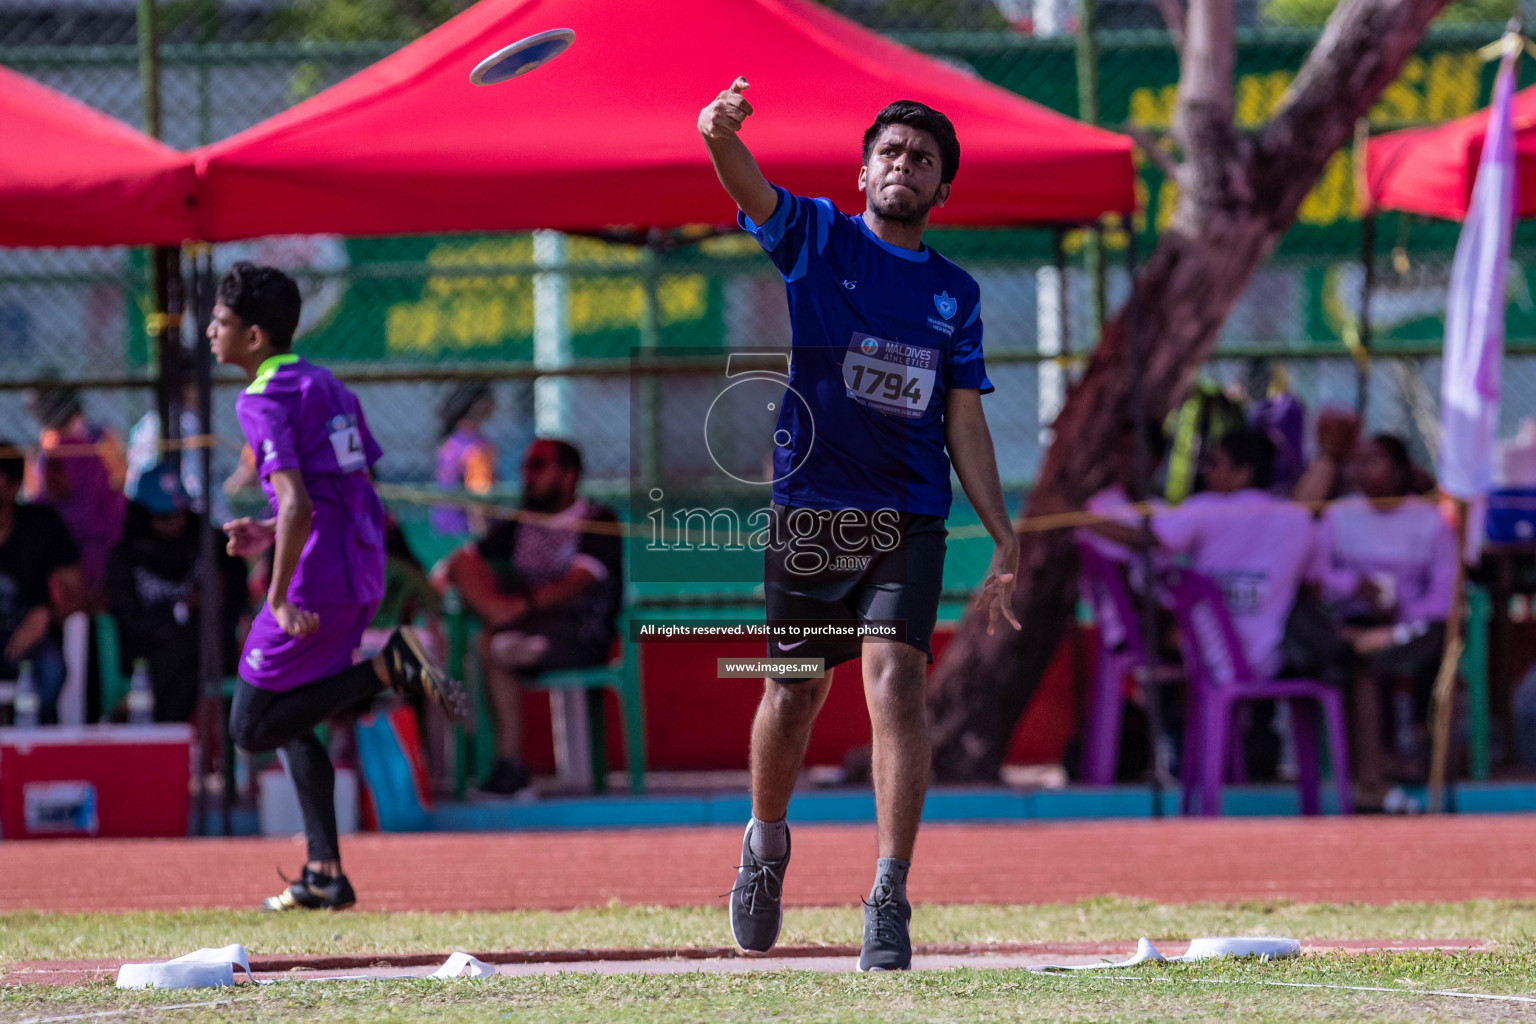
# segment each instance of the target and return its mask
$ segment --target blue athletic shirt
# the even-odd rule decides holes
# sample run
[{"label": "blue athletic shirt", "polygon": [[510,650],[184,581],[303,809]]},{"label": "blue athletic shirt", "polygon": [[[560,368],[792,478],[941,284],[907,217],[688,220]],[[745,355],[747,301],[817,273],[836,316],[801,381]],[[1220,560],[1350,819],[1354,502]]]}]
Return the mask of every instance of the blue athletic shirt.
[{"label": "blue athletic shirt", "polygon": [[788,389],[804,402],[785,396],[778,417],[774,458],[773,500],[785,506],[823,509],[896,510],[947,518],[951,503],[950,462],[945,448],[944,407],[949,388],[993,390],[983,363],[979,286],[969,274],[927,246],[918,252],[893,246],[876,238],[859,216],[844,215],[827,198],[806,199],[774,186],[779,198],[774,214],[761,226],[739,213],[738,224],[757,239],[784,277],[792,326],[792,355]]}]

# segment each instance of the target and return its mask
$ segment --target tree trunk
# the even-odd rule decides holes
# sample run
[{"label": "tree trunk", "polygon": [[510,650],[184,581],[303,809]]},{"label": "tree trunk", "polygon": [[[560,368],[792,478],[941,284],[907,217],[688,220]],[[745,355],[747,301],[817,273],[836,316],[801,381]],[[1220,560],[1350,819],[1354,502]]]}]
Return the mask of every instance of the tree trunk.
[{"label": "tree trunk", "polygon": [[[1252,275],[1294,220],[1300,205],[1382,90],[1393,81],[1446,0],[1347,0],[1337,10],[1271,121],[1256,135],[1238,135],[1231,125],[1231,23],[1227,0],[1194,0],[1189,10],[1174,136],[1182,149],[1180,205],[1136,281],[1132,296],[1107,330],[1053,426],[1054,440],[1041,468],[1026,511],[1033,516],[1077,507],[1108,482],[1105,453],[1132,410],[1132,385],[1138,366],[1144,367],[1145,412],[1160,421],[1211,355],[1218,332]],[[996,780],[1015,727],[1070,624],[1075,599],[1076,559],[1069,530],[1023,534],[1014,608],[1025,629],[988,635],[985,616],[967,614],[930,683],[930,706],[937,777],[944,781]]]}]

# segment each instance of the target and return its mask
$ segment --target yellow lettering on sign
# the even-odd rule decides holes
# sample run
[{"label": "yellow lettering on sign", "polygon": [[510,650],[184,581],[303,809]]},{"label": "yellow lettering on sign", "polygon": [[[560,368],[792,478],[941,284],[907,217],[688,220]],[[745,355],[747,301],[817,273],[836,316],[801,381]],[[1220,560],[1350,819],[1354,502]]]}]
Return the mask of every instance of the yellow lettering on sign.
[{"label": "yellow lettering on sign", "polygon": [[1298,212],[1299,223],[1322,227],[1355,214],[1353,162],[1349,153],[1341,151],[1330,158],[1318,183],[1303,202]]},{"label": "yellow lettering on sign", "polygon": [[1237,126],[1242,129],[1251,129],[1260,126],[1270,118],[1280,102],[1294,77],[1294,73],[1289,71],[1277,71],[1263,74],[1245,75],[1238,79],[1235,102],[1234,119]]},{"label": "yellow lettering on sign", "polygon": [[1152,128],[1167,128],[1171,126],[1177,93],[1177,85],[1138,88],[1131,93],[1129,104],[1129,114],[1131,122],[1143,127]]},{"label": "yellow lettering on sign", "polygon": [[[428,354],[500,347],[513,340],[527,339],[533,332],[533,254],[531,237],[509,237],[445,242],[432,249],[425,262],[438,272],[425,280],[420,300],[392,305],[386,315],[386,350],[392,353]],[[572,273],[567,291],[570,328],[574,334],[639,328],[645,313],[645,290],[634,271],[647,256],[641,248],[582,237],[569,237],[565,257],[570,264],[615,268],[612,276]],[[708,314],[708,277],[695,274],[663,276],[656,284],[657,318],[662,324],[701,319]],[[465,274],[461,271],[482,267],[517,267],[522,273]]]},{"label": "yellow lettering on sign", "polygon": [[1431,59],[1425,87],[1424,119],[1432,122],[1464,116],[1476,109],[1480,87],[1481,61],[1475,52],[1460,53],[1438,53]]},{"label": "yellow lettering on sign", "polygon": [[1438,53],[1427,59],[1415,56],[1407,61],[1399,78],[1386,88],[1369,115],[1373,127],[1384,128],[1435,122],[1466,115],[1476,109],[1480,91],[1481,63],[1475,52]]}]

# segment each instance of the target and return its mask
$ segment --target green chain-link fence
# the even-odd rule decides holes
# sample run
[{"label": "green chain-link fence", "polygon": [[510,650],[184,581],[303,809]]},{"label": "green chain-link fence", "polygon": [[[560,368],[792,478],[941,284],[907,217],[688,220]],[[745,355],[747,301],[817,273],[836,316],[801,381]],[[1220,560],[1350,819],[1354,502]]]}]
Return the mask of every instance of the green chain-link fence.
[{"label": "green chain-link fence", "polygon": [[[542,234],[367,239],[271,238],[217,247],[216,266],[247,257],[292,268],[306,294],[300,349],[354,382],[388,456],[380,468],[385,481],[410,485],[429,481],[439,430],[436,409],[457,380],[490,378],[500,409],[489,425],[504,479],[514,479],[520,451],[537,430],[562,432],[584,447],[593,478],[619,480],[631,459],[630,385],[605,369],[646,347],[713,351],[784,344],[789,337],[782,284],[746,236],[726,235],[660,249]],[[1360,373],[1368,371],[1369,422],[1410,435],[1423,456],[1432,450],[1445,288],[1457,227],[1385,215],[1375,225],[1377,276],[1368,362],[1360,351],[1361,239],[1352,153],[1337,155],[1292,230],[1236,308],[1208,373],[1235,383],[1255,356],[1283,361],[1306,404],[1355,404]],[[378,23],[348,24],[341,6],[230,5],[190,0],[160,9],[163,137],[179,148],[213,141],[262,120],[391,52],[399,43],[356,39],[371,32],[418,33],[455,10],[425,1]],[[146,256],[128,249],[30,250],[0,250],[0,437],[26,441],[37,433],[23,402],[26,387],[45,377],[81,383],[91,416],[125,432],[152,404],[145,330]],[[931,241],[974,273],[983,287],[990,372],[999,390],[988,406],[1005,481],[1023,487],[1035,472],[1049,423],[1079,355],[1094,343],[1093,289],[1085,259],[1090,232],[937,230]],[[1020,35],[1010,3],[843,0],[832,6],[1047,106],[1076,116],[1080,101],[1075,39]],[[0,61],[134,124],[142,121],[143,101],[133,9],[121,4],[0,11]],[[1493,71],[1474,52],[1502,30],[1494,25],[1435,30],[1372,114],[1373,131],[1468,114],[1487,101]],[[1096,88],[1100,123],[1160,132],[1169,125],[1178,65],[1166,32],[1114,30],[1099,32]],[[1277,102],[1317,36],[1311,31],[1252,28],[1239,33],[1237,111],[1242,127],[1258,126]],[[1505,418],[1536,415],[1536,310],[1521,272],[1511,293]],[[1143,160],[1138,250],[1149,252],[1175,201],[1171,183]],[[216,400],[217,476],[232,471],[239,450],[230,383]],[[689,474],[700,447],[686,422],[664,437],[661,471]],[[681,406],[719,386],[698,374],[662,377],[663,400]],[[1151,5],[1103,4],[1100,24],[1140,26]],[[1126,291],[1115,232],[1107,251],[1109,310]],[[1522,228],[1515,257],[1522,268],[1536,252],[1536,233]],[[570,383],[552,391],[537,371],[561,366]],[[568,326],[568,344],[548,344],[549,317]],[[1053,263],[1060,245],[1066,279]]]}]

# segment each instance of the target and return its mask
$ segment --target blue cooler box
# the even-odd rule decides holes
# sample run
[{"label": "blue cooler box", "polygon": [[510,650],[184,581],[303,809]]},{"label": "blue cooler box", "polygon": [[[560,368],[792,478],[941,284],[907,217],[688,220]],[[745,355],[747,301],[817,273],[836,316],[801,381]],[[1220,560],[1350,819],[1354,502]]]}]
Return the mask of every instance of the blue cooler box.
[{"label": "blue cooler box", "polygon": [[1490,541],[1508,543],[1536,542],[1536,488],[1512,488],[1493,491],[1489,496],[1486,523],[1487,536]]}]

